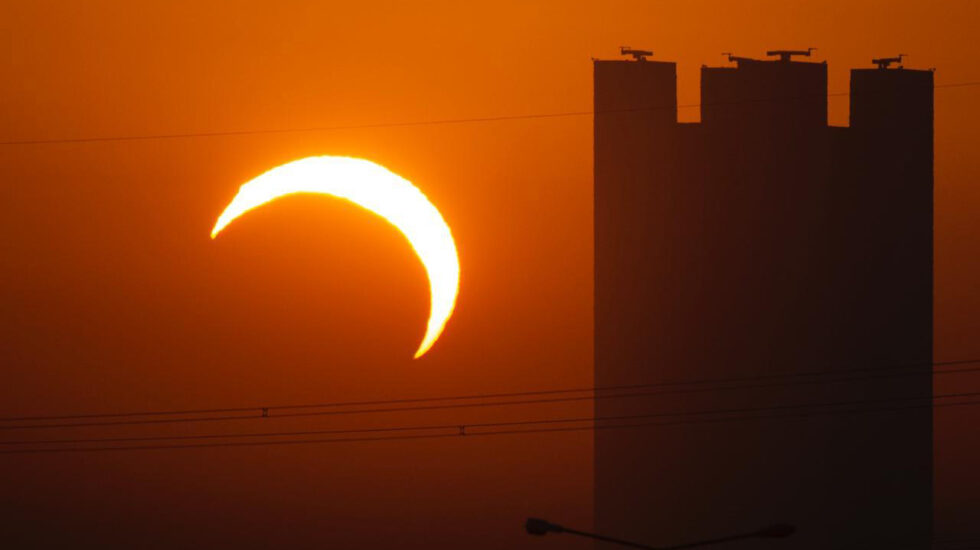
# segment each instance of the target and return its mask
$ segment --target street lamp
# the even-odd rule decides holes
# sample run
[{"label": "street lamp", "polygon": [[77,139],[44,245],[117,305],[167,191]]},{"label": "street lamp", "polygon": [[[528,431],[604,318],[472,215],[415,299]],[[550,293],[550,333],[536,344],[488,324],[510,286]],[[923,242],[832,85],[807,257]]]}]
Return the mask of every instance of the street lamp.
[{"label": "street lamp", "polygon": [[787,524],[775,524],[752,532],[676,545],[661,547],[655,547],[593,533],[571,529],[539,518],[528,518],[525,525],[526,532],[532,535],[543,536],[548,533],[567,533],[639,549],[650,550],[674,550],[691,548],[699,546],[715,544],[750,538],[786,538],[795,532],[795,527]]}]

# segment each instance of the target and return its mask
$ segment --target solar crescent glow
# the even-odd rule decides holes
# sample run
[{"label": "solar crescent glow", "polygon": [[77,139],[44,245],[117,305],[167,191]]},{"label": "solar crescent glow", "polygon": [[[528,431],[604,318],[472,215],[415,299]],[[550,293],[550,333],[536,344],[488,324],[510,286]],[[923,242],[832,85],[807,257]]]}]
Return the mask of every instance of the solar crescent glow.
[{"label": "solar crescent glow", "polygon": [[320,156],[305,158],[279,166],[242,185],[237,194],[219,217],[211,233],[212,240],[230,223],[245,213],[284,196],[300,193],[323,194],[347,200],[380,216],[396,227],[407,239],[425,268],[430,286],[430,313],[425,334],[414,358],[420,357],[428,351],[439,337],[454,309],[458,291],[460,270],[456,247],[449,228],[440,213],[424,194],[409,181],[379,165],[366,160],[347,157]]}]

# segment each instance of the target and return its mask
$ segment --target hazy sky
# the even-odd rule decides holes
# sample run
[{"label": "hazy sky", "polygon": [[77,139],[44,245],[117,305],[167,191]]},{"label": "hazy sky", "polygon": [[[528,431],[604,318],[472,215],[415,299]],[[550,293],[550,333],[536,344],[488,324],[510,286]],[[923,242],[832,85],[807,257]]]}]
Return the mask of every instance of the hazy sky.
[{"label": "hazy sky", "polygon": [[[0,416],[285,404],[579,387],[592,385],[592,127],[589,115],[513,121],[50,145],[0,145],[0,282],[3,286]],[[653,49],[657,59],[678,61],[679,103],[697,104],[700,66],[722,64],[721,51],[760,57],[767,48],[816,48],[815,59],[829,62],[829,92],[847,91],[849,68],[870,66],[870,58],[907,52],[909,67],[936,68],[936,84],[980,82],[975,35],[980,19],[978,2],[763,1],[501,2],[194,2],[7,2],[0,10],[0,141],[299,128],[589,111],[592,93],[590,57],[616,57],[620,44]],[[24,545],[65,540],[131,546],[294,547],[588,547],[573,540],[528,538],[519,527],[528,514],[586,527],[591,523],[591,434],[577,432],[482,438],[224,449],[0,456],[2,529]],[[441,210],[456,238],[463,273],[457,310],[436,346],[418,362],[411,359],[429,309],[425,273],[400,235],[380,219],[341,202],[322,198],[291,198],[237,221],[217,242],[207,238],[215,219],[241,183],[278,164],[313,154],[351,154],[376,161],[415,182]],[[980,223],[978,87],[936,91],[936,361],[980,358]],[[937,411],[937,534],[976,537],[979,451],[972,434],[980,409],[965,406]],[[47,432],[37,437],[140,435],[476,421],[590,413],[587,402],[522,408],[303,421]],[[980,386],[980,376],[937,379],[937,391],[963,391]],[[847,125],[847,97],[830,98],[830,123]],[[681,120],[698,120],[698,109],[680,109]]]}]

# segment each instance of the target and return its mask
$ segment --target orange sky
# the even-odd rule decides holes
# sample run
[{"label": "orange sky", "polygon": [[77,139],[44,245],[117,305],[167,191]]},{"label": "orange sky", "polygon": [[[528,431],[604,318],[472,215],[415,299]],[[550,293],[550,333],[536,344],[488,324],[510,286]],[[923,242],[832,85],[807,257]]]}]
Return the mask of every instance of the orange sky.
[{"label": "orange sky", "polygon": [[[581,116],[521,121],[87,144],[0,146],[0,223],[3,293],[0,416],[146,409],[213,407],[528,390],[592,385],[591,117]],[[936,84],[980,81],[975,40],[980,4],[969,0],[932,2],[631,1],[627,2],[234,2],[8,2],[0,12],[0,140],[310,127],[590,110],[592,57],[614,57],[620,45],[652,48],[657,59],[678,61],[680,104],[698,103],[698,67],[722,63],[723,50],[754,57],[773,47],[817,47],[816,59],[829,61],[830,92],[846,91],[849,68],[869,66],[870,57],[909,53],[909,67],[937,67]],[[0,458],[5,520],[25,533],[54,524],[121,547],[153,535],[161,546],[234,543],[240,547],[389,544],[393,539],[418,547],[555,547],[575,541],[528,540],[518,527],[528,513],[587,527],[591,521],[591,436],[586,432],[483,440]],[[207,236],[216,217],[241,183],[277,164],[312,154],[346,154],[374,160],[413,180],[439,208],[454,232],[463,269],[458,308],[439,342],[421,361],[411,361],[429,310],[425,273],[397,231],[368,213],[329,199],[293,198],[244,218],[213,243]],[[978,87],[936,92],[936,360],[980,358],[980,254],[980,194]],[[968,407],[937,412],[937,531],[944,536],[974,535],[979,450],[968,435],[980,412]],[[580,405],[496,412],[494,418],[589,413]],[[830,99],[830,123],[846,125],[846,97]],[[937,384],[937,391],[955,391],[980,382],[963,378]],[[697,109],[681,109],[681,120],[697,120]],[[483,418],[474,411],[453,420]]]}]

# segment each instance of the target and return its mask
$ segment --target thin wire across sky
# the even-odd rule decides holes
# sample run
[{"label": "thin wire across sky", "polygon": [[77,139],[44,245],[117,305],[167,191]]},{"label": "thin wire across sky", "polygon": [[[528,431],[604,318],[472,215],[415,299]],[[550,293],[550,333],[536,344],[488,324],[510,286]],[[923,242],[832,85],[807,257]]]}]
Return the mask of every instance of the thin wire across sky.
[{"label": "thin wire across sky", "polygon": [[[409,127],[450,125],[591,116],[598,113],[592,110],[570,111],[477,117],[407,121],[395,121],[359,124],[236,130],[205,131],[178,133],[155,133],[107,136],[67,137],[0,141],[0,146],[17,146],[96,143],[224,137],[301,133]],[[662,107],[606,111],[597,114],[609,114],[691,108],[695,108],[707,105],[725,105],[784,101],[803,98],[788,98],[782,97],[726,102],[719,102],[708,104],[696,103]],[[974,87],[980,86],[980,81],[966,81],[935,85],[935,89]],[[825,93],[826,97],[848,97],[850,92]]]},{"label": "thin wire across sky", "polygon": [[[816,416],[885,413],[898,413],[926,408],[937,409],[980,405],[980,390],[925,396],[909,396],[870,400],[825,401],[759,406],[677,411],[673,410],[619,415],[532,418],[485,422],[443,422],[431,424],[290,431],[230,432],[191,434],[99,437],[23,438],[0,441],[0,454],[60,453],[266,446],[402,441],[477,436],[539,434],[715,423],[808,418]],[[980,364],[980,359],[895,367],[874,367],[856,370],[872,375],[840,378],[844,371],[816,372],[719,379],[725,384],[736,381],[768,379],[764,384],[718,386],[719,380],[692,381],[660,385],[659,391],[623,393],[601,395],[602,391],[657,387],[651,383],[627,386],[581,388],[402,400],[341,402],[297,406],[302,407],[348,407],[352,405],[477,399],[570,392],[589,392],[593,395],[516,401],[438,404],[429,406],[362,409],[351,411],[316,411],[279,415],[275,418],[337,414],[446,409],[609,399],[703,391],[718,391],[859,381],[912,375],[919,376],[976,372],[980,367],[932,370],[933,365]],[[4,426],[0,430],[32,430],[89,426],[117,426],[121,424],[165,424],[205,420],[253,420],[269,418],[268,409],[262,407],[260,415],[121,421],[32,425],[16,424]],[[124,415],[173,414],[161,411],[150,413],[110,413],[113,419]],[[45,418],[70,419],[71,417],[10,417],[6,421]],[[677,384],[702,385],[694,388],[677,387]],[[89,419],[97,415],[78,415]],[[792,380],[803,376],[808,380]]]},{"label": "thin wire across sky", "polygon": [[[558,418],[463,424],[447,424],[339,430],[312,430],[297,432],[235,433],[127,438],[104,438],[20,441],[7,441],[1,445],[35,445],[31,447],[0,450],[0,454],[32,454],[238,447],[352,443],[456,438],[572,432],[747,421],[808,418],[816,416],[864,414],[980,405],[980,400],[940,402],[936,400],[980,397],[980,392],[962,392],[922,398],[904,398],[813,403],[767,407],[741,408],[596,417]],[[316,435],[350,435],[357,436],[304,439],[266,439],[255,441],[205,441],[201,440],[293,437]],[[147,445],[76,446],[87,443],[129,443],[167,440],[172,443]],[[198,440],[192,443],[173,443],[173,441]],[[60,447],[37,447],[54,444]],[[899,403],[906,403],[898,406],[885,406]],[[878,406],[866,408],[869,404]]]},{"label": "thin wire across sky", "polygon": [[310,404],[216,408],[182,409],[163,411],[138,411],[86,414],[6,417],[0,419],[0,432],[22,430],[213,422],[243,420],[413,412],[578,402],[678,394],[801,386],[913,376],[954,374],[980,371],[980,366],[935,371],[934,366],[977,365],[980,358],[950,361],[896,366],[878,366],[847,370],[816,371],[642,384],[553,389],[529,391],[378,400],[344,401]]}]

